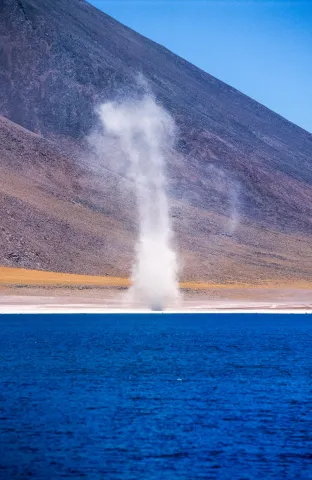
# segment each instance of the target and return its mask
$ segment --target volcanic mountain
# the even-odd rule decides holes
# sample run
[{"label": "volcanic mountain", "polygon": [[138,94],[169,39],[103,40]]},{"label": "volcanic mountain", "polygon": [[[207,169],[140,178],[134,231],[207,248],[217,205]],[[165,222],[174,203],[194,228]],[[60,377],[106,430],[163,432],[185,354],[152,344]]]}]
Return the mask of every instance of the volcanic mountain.
[{"label": "volcanic mountain", "polygon": [[97,125],[96,106],[107,100],[130,97],[139,89],[137,77],[143,78],[159,103],[171,113],[178,127],[176,153],[168,159],[169,189],[176,244],[186,280],[208,280],[216,282],[248,282],[253,283],[310,280],[312,263],[312,135],[248,97],[184,60],[163,47],[140,35],[82,0],[1,0],[0,11],[0,210],[1,215],[0,264],[67,272],[126,276],[130,271],[137,228],[135,206],[131,185],[107,163],[104,169],[97,166],[97,154],[91,151],[86,141]]}]

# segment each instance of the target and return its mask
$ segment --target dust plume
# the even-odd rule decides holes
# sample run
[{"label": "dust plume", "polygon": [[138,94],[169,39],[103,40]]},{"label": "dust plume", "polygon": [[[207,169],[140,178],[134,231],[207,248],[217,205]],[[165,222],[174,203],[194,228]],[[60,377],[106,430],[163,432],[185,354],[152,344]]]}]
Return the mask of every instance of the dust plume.
[{"label": "dust plume", "polygon": [[227,235],[232,236],[238,228],[240,219],[240,212],[239,214],[240,206],[239,197],[240,191],[240,187],[239,183],[220,168],[213,164],[209,164],[206,169],[207,178],[209,179],[209,183],[211,190],[215,190],[219,196],[219,201],[223,208],[223,212],[227,220],[224,228]]},{"label": "dust plume", "polygon": [[178,272],[176,255],[172,247],[172,232],[166,188],[166,158],[173,146],[175,135],[175,124],[171,117],[155,100],[151,95],[145,94],[142,98],[134,100],[126,100],[102,104],[97,110],[104,130],[105,138],[112,142],[115,149],[113,156],[124,158],[126,175],[135,184],[137,211],[132,214],[139,216],[139,236],[136,247],[136,258],[134,264],[132,277],[133,285],[131,293],[135,302],[139,302],[154,310],[161,310],[169,303],[176,302],[179,297],[177,277]]}]

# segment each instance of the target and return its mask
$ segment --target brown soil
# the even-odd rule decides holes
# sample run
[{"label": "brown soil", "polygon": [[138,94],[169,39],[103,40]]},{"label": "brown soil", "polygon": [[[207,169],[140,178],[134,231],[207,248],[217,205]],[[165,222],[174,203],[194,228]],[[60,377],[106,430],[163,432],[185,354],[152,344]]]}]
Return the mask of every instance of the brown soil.
[{"label": "brown soil", "polygon": [[[162,47],[124,26],[85,2],[74,0],[0,0],[1,55],[0,64],[0,266],[125,278],[130,277],[137,234],[137,216],[132,184],[125,181],[104,147],[99,158],[91,155],[83,140],[97,125],[95,106],[122,93],[139,94],[134,72],[142,72],[158,101],[170,111],[178,126],[175,153],[168,157],[168,189],[177,250],[182,268],[180,276],[183,281],[209,284],[271,285],[295,284],[311,281],[312,261],[312,135]],[[233,204],[237,203],[234,218],[236,229],[232,229]]]},{"label": "brown soil", "polygon": [[[103,178],[83,169],[80,163],[59,152],[55,144],[16,125],[0,116],[0,207],[1,215],[0,262],[3,266],[93,275],[106,275],[116,277],[129,277],[134,256],[134,247],[137,234],[135,207],[131,192],[124,188],[124,183],[118,184],[113,174],[108,174]],[[195,207],[177,200],[171,200],[174,215],[175,243],[183,269],[181,280],[195,282],[201,281],[216,284],[224,283],[259,284],[309,281],[311,277],[312,253],[312,244],[310,236],[300,232],[286,233],[272,227],[265,227],[242,217],[235,233],[231,236],[221,233],[228,218],[218,213]]]}]

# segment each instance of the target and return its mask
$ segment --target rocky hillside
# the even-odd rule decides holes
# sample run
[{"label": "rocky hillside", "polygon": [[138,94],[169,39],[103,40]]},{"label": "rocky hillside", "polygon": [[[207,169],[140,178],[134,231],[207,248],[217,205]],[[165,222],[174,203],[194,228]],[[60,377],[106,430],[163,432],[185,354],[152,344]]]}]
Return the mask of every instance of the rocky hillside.
[{"label": "rocky hillside", "polygon": [[139,35],[83,1],[77,0],[2,0],[0,7],[0,113],[3,117],[0,122],[0,202],[2,229],[0,263],[71,272],[127,275],[130,268],[136,229],[133,198],[123,182],[108,169],[99,173],[88,169],[84,139],[96,125],[95,106],[103,101],[137,92],[137,73],[143,74],[159,102],[171,112],[178,124],[177,155],[169,161],[170,191],[177,244],[184,266],[184,278],[255,282],[269,280],[309,278],[312,262],[312,135],[153,42]]}]

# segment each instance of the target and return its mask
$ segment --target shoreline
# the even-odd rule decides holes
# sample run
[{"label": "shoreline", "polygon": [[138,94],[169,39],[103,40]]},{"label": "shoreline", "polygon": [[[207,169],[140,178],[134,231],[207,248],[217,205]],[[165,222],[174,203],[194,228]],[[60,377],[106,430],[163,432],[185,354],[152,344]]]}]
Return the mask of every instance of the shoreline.
[{"label": "shoreline", "polygon": [[162,311],[151,311],[145,306],[127,301],[122,295],[111,295],[104,298],[88,298],[45,296],[19,296],[5,295],[0,297],[0,314],[105,314],[175,314],[239,313],[271,313],[312,313],[312,302],[304,301],[266,301],[227,299],[221,299],[215,300],[203,297],[196,298],[192,297],[183,297],[179,305],[169,305]]},{"label": "shoreline", "polygon": [[312,315],[312,309],[299,308],[294,310],[290,309],[258,309],[254,308],[246,309],[229,309],[193,310],[167,310],[158,312],[147,310],[134,310],[102,309],[62,309],[51,309],[47,308],[35,309],[11,309],[9,306],[8,308],[0,310],[0,317],[3,315],[42,315],[40,314],[51,315],[55,314],[64,315],[85,315],[95,314],[102,315],[112,314],[117,315],[162,315],[186,315],[225,314],[268,314],[272,315],[285,314],[308,314]]},{"label": "shoreline", "polygon": [[163,313],[167,314],[226,313],[312,313],[312,285],[305,282],[274,283],[270,282],[261,285],[235,284],[216,284],[200,282],[188,282],[180,283],[181,297],[179,304],[168,304],[164,312],[152,312],[140,304],[131,302],[126,292],[131,284],[129,279],[124,279],[112,277],[99,277],[61,273],[5,267],[0,267],[0,314],[81,314],[104,313],[129,314]]}]

